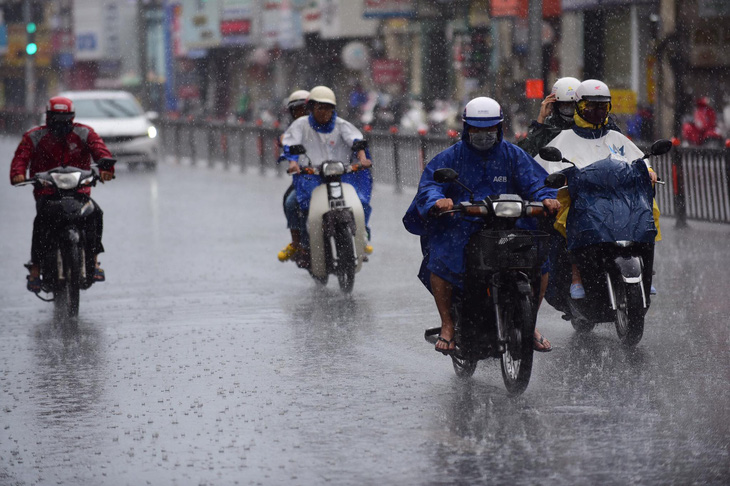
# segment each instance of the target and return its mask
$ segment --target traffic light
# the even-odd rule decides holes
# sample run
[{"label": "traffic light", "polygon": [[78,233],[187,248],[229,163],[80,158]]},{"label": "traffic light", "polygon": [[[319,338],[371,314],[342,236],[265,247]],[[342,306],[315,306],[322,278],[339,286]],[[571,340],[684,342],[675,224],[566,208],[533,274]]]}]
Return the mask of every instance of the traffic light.
[{"label": "traffic light", "polygon": [[36,24],[34,22],[30,22],[26,24],[26,53],[31,56],[37,53],[38,47],[35,41],[35,35],[37,28]]}]

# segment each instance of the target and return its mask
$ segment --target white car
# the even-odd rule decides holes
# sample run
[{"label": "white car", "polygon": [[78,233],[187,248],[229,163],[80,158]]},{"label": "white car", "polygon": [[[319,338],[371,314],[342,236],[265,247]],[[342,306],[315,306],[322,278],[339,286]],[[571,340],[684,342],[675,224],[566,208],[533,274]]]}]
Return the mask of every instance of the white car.
[{"label": "white car", "polygon": [[136,99],[132,94],[125,91],[99,90],[90,90],[86,91],[66,91],[58,94],[73,100],[76,122],[91,126],[104,141],[115,158],[122,162],[126,162],[131,169],[141,166],[154,170],[160,156],[160,144],[157,130],[152,121],[158,117],[153,111],[145,113]]}]

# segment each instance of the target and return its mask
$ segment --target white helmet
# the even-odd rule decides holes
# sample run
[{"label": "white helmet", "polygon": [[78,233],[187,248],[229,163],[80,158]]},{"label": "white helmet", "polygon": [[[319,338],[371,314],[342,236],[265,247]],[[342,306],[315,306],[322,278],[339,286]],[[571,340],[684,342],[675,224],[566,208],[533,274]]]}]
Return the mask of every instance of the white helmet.
[{"label": "white helmet", "polygon": [[336,107],[336,100],[334,92],[329,88],[325,86],[317,86],[311,89],[309,94],[308,101],[330,104]]},{"label": "white helmet", "polygon": [[553,85],[551,93],[555,95],[558,102],[570,102],[576,100],[575,91],[581,83],[577,78],[571,77],[564,77],[557,80]]},{"label": "white helmet", "polygon": [[304,90],[298,90],[293,92],[292,92],[288,98],[287,103],[287,107],[291,108],[305,104],[311,92]]},{"label": "white helmet", "polygon": [[489,127],[501,124],[504,118],[502,109],[499,104],[494,99],[487,97],[477,97],[467,103],[463,112],[462,120],[465,124],[476,127]]},{"label": "white helmet", "polygon": [[583,100],[601,102],[611,102],[611,94],[607,85],[599,80],[593,79],[589,79],[580,83],[575,93],[576,97],[575,102]]}]

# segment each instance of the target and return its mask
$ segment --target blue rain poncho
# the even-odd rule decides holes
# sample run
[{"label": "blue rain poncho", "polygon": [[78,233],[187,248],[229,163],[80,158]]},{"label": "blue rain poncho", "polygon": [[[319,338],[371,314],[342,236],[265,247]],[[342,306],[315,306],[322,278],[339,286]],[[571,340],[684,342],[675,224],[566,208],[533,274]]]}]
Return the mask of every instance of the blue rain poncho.
[{"label": "blue rain poncho", "polygon": [[527,200],[539,201],[556,197],[556,191],[548,188],[541,188],[548,173],[525,152],[511,143],[501,140],[489,150],[482,152],[471,147],[466,141],[462,140],[434,157],[424,170],[417,193],[402,222],[409,232],[422,236],[424,259],[419,277],[429,289],[430,271],[460,288],[464,271],[464,249],[471,235],[482,228],[483,220],[462,215],[431,217],[429,212],[438,199],[451,198],[455,204],[469,200],[470,194],[456,183],[436,183],[433,177],[435,170],[448,167],[456,170],[462,183],[473,190],[475,200],[481,200],[490,195],[507,194],[516,194]]},{"label": "blue rain poncho", "polygon": [[571,168],[562,171],[568,179],[568,188],[571,199],[571,205],[567,220],[567,244],[569,251],[591,245],[622,240],[649,243],[653,242],[657,233],[652,211],[654,192],[646,164],[641,158],[629,163],[619,158],[607,157],[581,169]]}]

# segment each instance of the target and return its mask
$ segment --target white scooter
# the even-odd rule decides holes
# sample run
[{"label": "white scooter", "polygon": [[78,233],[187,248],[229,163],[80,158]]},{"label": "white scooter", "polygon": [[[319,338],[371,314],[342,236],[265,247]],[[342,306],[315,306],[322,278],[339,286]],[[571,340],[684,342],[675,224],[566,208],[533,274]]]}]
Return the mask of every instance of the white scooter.
[{"label": "white scooter", "polygon": [[[301,168],[301,173],[319,176],[322,182],[312,193],[307,221],[307,229],[309,236],[309,250],[310,258],[309,271],[313,278],[322,284],[326,284],[330,273],[336,275],[341,289],[347,293],[351,292],[354,285],[355,273],[359,272],[365,257],[365,247],[367,243],[367,236],[363,206],[354,187],[341,181],[342,175],[359,170],[366,170],[357,165],[347,166],[341,161],[326,160],[316,167],[309,166]],[[296,145],[289,148],[292,155],[303,155],[307,152],[302,145]]]}]

